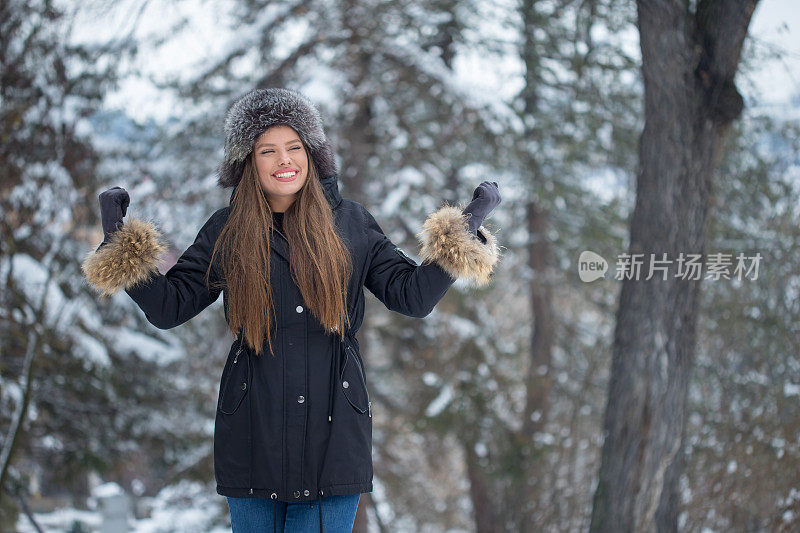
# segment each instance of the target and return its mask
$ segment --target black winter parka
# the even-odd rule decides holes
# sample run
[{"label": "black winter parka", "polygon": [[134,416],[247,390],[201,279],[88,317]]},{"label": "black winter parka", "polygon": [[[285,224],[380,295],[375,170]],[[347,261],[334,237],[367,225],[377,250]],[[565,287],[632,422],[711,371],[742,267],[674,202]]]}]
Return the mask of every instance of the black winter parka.
[{"label": "black winter parka", "polygon": [[[270,498],[287,502],[312,500],[329,495],[362,493],[372,491],[372,412],[367,368],[356,337],[364,317],[364,286],[389,309],[413,317],[426,317],[458,277],[479,286],[488,282],[499,256],[496,238],[482,226],[478,236],[471,235],[458,207],[445,206],[429,216],[421,233],[423,263],[418,264],[390,241],[372,215],[360,203],[340,197],[336,175],[321,180],[339,234],[352,254],[353,272],[348,285],[348,310],[351,327],[342,343],[337,333],[326,330],[308,309],[290,274],[289,243],[280,231],[271,235],[271,276],[277,326],[273,358],[268,351],[258,358],[238,337],[232,343],[221,375],[214,434],[214,467],[218,493],[225,496]],[[112,294],[121,288],[140,306],[150,323],[161,329],[173,328],[193,318],[222,294],[227,321],[227,291],[207,288],[205,278],[214,245],[227,220],[230,206],[214,212],[198,233],[196,239],[165,275],[158,272],[156,259],[165,249],[153,224],[131,218],[114,236],[112,241],[88,256],[83,265],[87,280],[103,294]],[[210,280],[222,279],[216,263]]]}]

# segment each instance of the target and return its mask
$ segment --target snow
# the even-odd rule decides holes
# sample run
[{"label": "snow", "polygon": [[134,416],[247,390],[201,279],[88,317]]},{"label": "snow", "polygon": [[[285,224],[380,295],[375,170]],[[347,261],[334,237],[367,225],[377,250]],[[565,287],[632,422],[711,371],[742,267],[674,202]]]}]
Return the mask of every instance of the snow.
[{"label": "snow", "polygon": [[474,448],[476,454],[480,457],[486,457],[488,454],[488,449],[485,443],[480,441],[475,443]]},{"label": "snow", "polygon": [[401,203],[409,194],[410,183],[406,182],[400,182],[386,197],[379,208],[381,213],[385,216],[391,215],[396,213]]},{"label": "snow", "polygon": [[110,366],[111,362],[108,352],[104,343],[89,334],[75,330],[72,335],[76,342],[79,349],[81,358],[85,360],[89,361],[98,366],[105,367]]},{"label": "snow", "polygon": [[[131,64],[123,63],[132,74],[123,79],[118,90],[108,95],[104,104],[110,109],[123,109],[135,120],[143,122],[149,119],[162,122],[184,105],[183,101],[170,92],[159,89],[156,83],[174,78],[183,79],[191,76],[212,57],[221,57],[230,46],[231,33],[219,32],[219,26],[228,24],[229,18],[225,12],[208,0],[187,0],[180,2],[155,2],[143,3],[132,0],[123,0],[101,10],[90,4],[78,11],[79,19],[73,31],[72,40],[79,43],[102,42],[108,39],[128,35],[141,40],[139,53]],[[158,42],[163,35],[170,36],[162,43]]]},{"label": "snow", "polygon": [[[19,254],[13,255],[12,268],[13,278],[21,291],[28,295],[28,300],[38,305],[44,295],[46,324],[52,326],[57,323],[63,325],[69,322],[69,313],[64,310],[77,308],[77,302],[68,302],[57,285],[59,273],[53,272],[48,285],[48,278],[50,274],[42,263],[25,254]],[[27,316],[25,321],[29,324],[33,323],[34,318],[31,314],[32,310],[26,306],[25,312]],[[46,257],[43,262],[47,262],[50,258]]]},{"label": "snow", "polygon": [[[211,486],[189,481],[165,488],[154,498],[141,498],[141,502],[150,503],[150,517],[135,519],[130,508],[128,522],[131,533],[193,533],[199,531],[214,533],[230,533],[230,527],[226,525],[215,525],[228,512],[224,497],[218,496]],[[71,531],[74,522],[81,523],[92,531],[100,531],[103,520],[101,512],[94,510],[86,511],[69,508],[61,508],[49,513],[33,513],[37,523],[47,531]],[[97,499],[126,493],[117,483],[109,482],[95,488],[90,499],[95,508]],[[25,515],[20,515],[16,527],[17,533],[35,533],[34,529]],[[129,504],[134,499],[129,496]]]},{"label": "snow", "polygon": [[41,446],[48,449],[63,451],[64,447],[63,442],[57,438],[51,435],[44,435],[41,440]]},{"label": "snow", "polygon": [[790,383],[784,383],[784,395],[789,396],[796,396],[800,395],[800,384]]},{"label": "snow", "polygon": [[425,411],[425,416],[430,417],[434,417],[440,414],[455,397],[453,386],[448,382],[441,390],[439,394],[428,406]]},{"label": "snow", "polygon": [[579,179],[587,191],[593,194],[603,203],[609,203],[615,199],[624,199],[629,195],[628,178],[627,173],[615,168],[606,167],[604,168],[588,169],[586,173],[585,177]]},{"label": "snow", "polygon": [[144,360],[151,361],[155,361],[161,364],[166,365],[185,356],[184,352],[180,347],[166,345],[149,335],[133,331],[123,328],[110,328],[110,333],[109,338],[114,339],[115,349],[123,353],[127,351],[133,352],[139,357]]},{"label": "snow", "polygon": [[189,533],[200,531],[207,531],[218,532],[231,530],[222,528],[208,529],[209,519],[212,515],[212,511],[222,509],[227,512],[224,498],[208,490],[206,486],[196,482],[183,481],[175,485],[164,488],[153,501],[153,506],[151,510],[151,518],[140,520],[134,533],[158,533],[162,532]]},{"label": "snow", "polygon": [[3,387],[0,391],[1,396],[0,397],[4,401],[1,403],[6,404],[7,400],[12,401],[15,406],[21,402],[22,396],[22,389],[18,383],[11,381],[3,381]]},{"label": "snow", "polygon": [[450,332],[460,339],[467,339],[476,337],[480,334],[480,329],[477,324],[467,318],[455,316],[448,317],[448,325]]},{"label": "snow", "polygon": [[551,433],[543,432],[538,432],[533,435],[533,442],[540,443],[546,445],[551,445],[555,443],[555,437]]},{"label": "snow", "polygon": [[758,99],[766,104],[774,104],[788,101],[800,92],[800,79],[797,74],[800,70],[800,11],[796,10],[797,4],[796,0],[763,0],[755,10],[749,30],[747,46],[756,46],[763,51],[768,49],[783,52],[782,58],[777,61],[766,61],[763,65],[752,72],[753,87],[740,87],[746,95],[758,95]]},{"label": "snow", "polygon": [[433,372],[428,371],[428,372],[423,373],[422,377],[423,383],[428,386],[434,386],[441,382],[441,378]]},{"label": "snow", "polygon": [[386,502],[387,495],[385,487],[383,483],[379,478],[375,477],[373,480],[373,492],[371,493],[375,506],[376,512],[384,523],[390,523],[394,516],[394,513],[390,504]]},{"label": "snow", "polygon": [[96,498],[104,498],[116,495],[124,494],[123,490],[119,484],[112,482],[108,482],[98,486],[91,490],[91,495]]},{"label": "snow", "polygon": [[[86,526],[90,527],[92,531],[99,531],[102,520],[100,514],[93,511],[87,511],[70,508],[57,509],[50,513],[34,513],[34,517],[37,522],[46,532],[65,531],[69,531],[74,522],[82,523]],[[36,533],[36,529],[31,524],[25,515],[21,515],[16,525],[16,529],[17,533]]]}]

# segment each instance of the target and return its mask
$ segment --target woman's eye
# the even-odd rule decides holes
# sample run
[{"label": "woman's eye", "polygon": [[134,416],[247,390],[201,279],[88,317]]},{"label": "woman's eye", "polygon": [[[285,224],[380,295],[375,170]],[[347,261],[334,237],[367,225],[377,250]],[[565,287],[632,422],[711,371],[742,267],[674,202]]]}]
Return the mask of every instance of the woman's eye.
[{"label": "woman's eye", "polygon": [[[263,154],[267,154],[275,152],[272,150],[263,150],[263,151],[259,153]],[[292,150],[299,150],[303,148],[300,146],[296,146],[289,149]]]}]

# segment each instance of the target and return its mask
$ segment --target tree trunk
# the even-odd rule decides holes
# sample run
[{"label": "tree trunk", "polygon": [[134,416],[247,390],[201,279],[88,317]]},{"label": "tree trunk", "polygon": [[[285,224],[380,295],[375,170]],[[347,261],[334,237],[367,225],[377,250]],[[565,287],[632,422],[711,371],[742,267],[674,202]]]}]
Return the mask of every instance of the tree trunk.
[{"label": "tree trunk", "polygon": [[[547,214],[534,201],[527,204],[527,214],[530,243],[528,249],[528,265],[535,274],[530,283],[530,299],[533,322],[532,332],[529,347],[529,365],[525,379],[526,403],[518,442],[522,447],[522,457],[526,464],[523,500],[532,503],[540,499],[545,478],[544,466],[546,462],[542,453],[536,449],[535,434],[543,431],[549,415],[552,353],[555,321],[552,308],[552,274],[550,246],[546,238],[549,221]],[[545,519],[538,510],[539,505],[532,505],[522,512],[520,525],[521,531],[533,531],[541,528]],[[535,162],[531,160],[531,168],[537,168]]]},{"label": "tree trunk", "polygon": [[555,322],[552,309],[552,269],[550,265],[550,247],[546,237],[549,221],[546,213],[539,208],[536,203],[530,202],[527,207],[530,240],[528,263],[535,275],[531,285],[531,306],[533,318],[533,329],[530,345],[530,364],[526,378],[526,404],[523,423],[523,432],[529,439],[537,432],[542,431],[548,417],[551,380],[550,368],[551,364]]},{"label": "tree trunk", "polygon": [[[605,438],[590,527],[593,532],[665,531],[677,529],[678,492],[687,391],[694,353],[700,280],[678,279],[673,267],[680,253],[703,254],[713,173],[719,157],[721,143],[732,121],[741,114],[742,100],[733,82],[743,43],[757,0],[699,0],[694,14],[684,0],[638,0],[638,16],[645,95],[645,126],[640,140],[636,203],[631,222],[629,254],[644,253],[641,274],[623,282],[617,315],[610,382],[604,422]],[[666,259],[670,266],[666,281],[657,272],[647,281],[651,252],[656,260]]]},{"label": "tree trunk", "polygon": [[470,483],[470,496],[473,504],[476,533],[499,533],[502,529],[496,508],[491,497],[491,489],[484,469],[480,464],[480,459],[475,450],[474,441],[467,440],[464,444],[467,472]]},{"label": "tree trunk", "polygon": [[[539,530],[546,519],[538,513],[539,506],[535,503],[540,497],[545,477],[543,470],[544,456],[535,449],[534,435],[544,429],[549,416],[552,356],[555,320],[552,305],[552,272],[550,246],[546,236],[550,223],[548,214],[535,198],[536,194],[530,194],[533,198],[526,205],[529,241],[528,250],[528,265],[534,274],[530,284],[530,302],[533,324],[529,347],[529,364],[525,381],[526,400],[520,432],[517,436],[524,470],[524,484],[518,488],[520,495],[519,501],[529,503],[520,505],[520,531]],[[542,83],[541,76],[541,64],[535,30],[548,22],[536,11],[537,0],[524,0],[519,7],[524,29],[521,57],[525,66],[525,84],[521,94],[525,127],[524,139],[539,140],[542,134],[534,119],[540,114],[538,92]],[[525,167],[529,170],[531,189],[544,181],[540,163],[535,153],[528,153]]]}]

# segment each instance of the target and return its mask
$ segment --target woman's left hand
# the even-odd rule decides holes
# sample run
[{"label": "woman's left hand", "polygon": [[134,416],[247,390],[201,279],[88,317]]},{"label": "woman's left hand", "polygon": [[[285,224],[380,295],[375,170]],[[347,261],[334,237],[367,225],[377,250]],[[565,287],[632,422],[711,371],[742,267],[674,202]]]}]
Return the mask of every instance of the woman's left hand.
[{"label": "woman's left hand", "polygon": [[495,207],[501,203],[501,199],[497,182],[483,181],[475,190],[471,201],[462,212],[470,217],[468,221],[470,233],[477,235],[477,229],[482,225],[483,221]]}]

